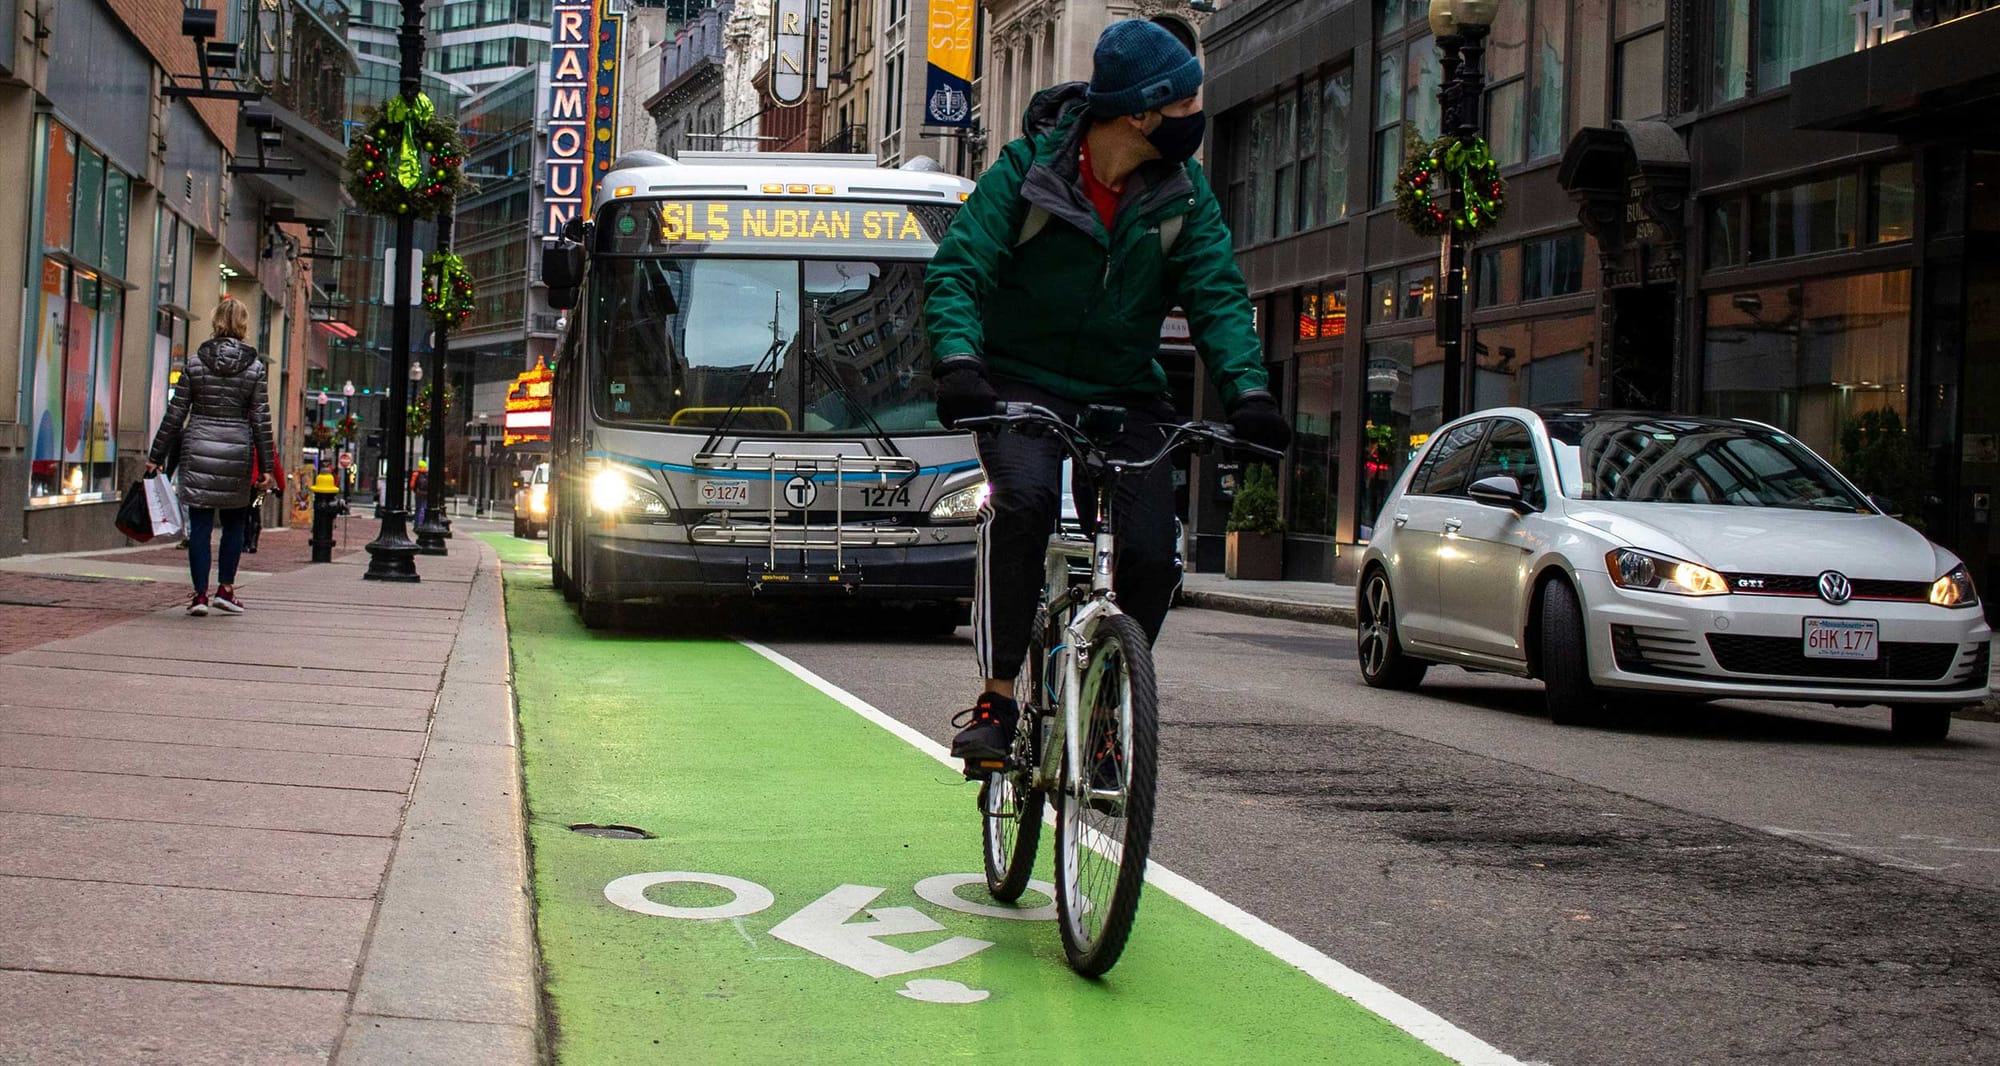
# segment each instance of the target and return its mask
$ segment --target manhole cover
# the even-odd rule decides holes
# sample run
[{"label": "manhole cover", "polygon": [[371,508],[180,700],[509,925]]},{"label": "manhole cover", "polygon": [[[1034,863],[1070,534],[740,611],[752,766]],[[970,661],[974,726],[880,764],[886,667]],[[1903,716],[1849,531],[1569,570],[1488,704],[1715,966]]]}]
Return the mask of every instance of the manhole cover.
[{"label": "manhole cover", "polygon": [[654,835],[642,829],[633,826],[617,824],[604,825],[592,823],[577,823],[567,827],[572,831],[586,835],[616,839],[653,839]]}]

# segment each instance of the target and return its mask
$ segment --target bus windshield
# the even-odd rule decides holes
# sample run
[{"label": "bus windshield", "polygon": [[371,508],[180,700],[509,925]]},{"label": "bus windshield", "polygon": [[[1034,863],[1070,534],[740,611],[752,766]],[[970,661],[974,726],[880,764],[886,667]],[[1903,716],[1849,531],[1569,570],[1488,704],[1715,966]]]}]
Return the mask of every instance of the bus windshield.
[{"label": "bus windshield", "polygon": [[921,310],[923,260],[603,256],[591,268],[592,405],[602,420],[662,427],[710,428],[725,424],[744,431],[825,433],[939,430]]}]

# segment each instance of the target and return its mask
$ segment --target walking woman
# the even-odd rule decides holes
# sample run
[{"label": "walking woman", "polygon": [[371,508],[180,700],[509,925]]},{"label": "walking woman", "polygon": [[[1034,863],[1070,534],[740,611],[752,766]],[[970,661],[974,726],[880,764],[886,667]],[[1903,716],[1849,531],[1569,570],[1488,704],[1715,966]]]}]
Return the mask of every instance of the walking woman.
[{"label": "walking woman", "polygon": [[[255,348],[243,342],[250,318],[246,306],[226,295],[214,310],[213,334],[189,359],[149,453],[148,474],[156,472],[177,446],[181,450],[179,496],[188,509],[189,560],[194,592],[187,614],[206,616],[211,608],[235,615],[244,611],[234,586],[248,514],[256,487],[270,487],[277,466],[267,396],[266,369]],[[210,536],[219,516],[222,528],[219,584],[212,602],[207,592],[211,557]],[[253,485],[253,467],[262,477]]]}]

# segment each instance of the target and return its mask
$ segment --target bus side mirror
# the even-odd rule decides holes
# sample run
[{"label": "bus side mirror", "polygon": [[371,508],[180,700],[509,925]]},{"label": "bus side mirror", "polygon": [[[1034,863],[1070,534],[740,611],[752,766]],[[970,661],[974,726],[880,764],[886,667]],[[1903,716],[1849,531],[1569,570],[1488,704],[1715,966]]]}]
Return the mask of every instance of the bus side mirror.
[{"label": "bus side mirror", "polygon": [[576,306],[585,270],[585,251],[582,245],[564,238],[545,248],[542,264],[542,279],[549,291],[549,304],[557,310],[569,310]]}]

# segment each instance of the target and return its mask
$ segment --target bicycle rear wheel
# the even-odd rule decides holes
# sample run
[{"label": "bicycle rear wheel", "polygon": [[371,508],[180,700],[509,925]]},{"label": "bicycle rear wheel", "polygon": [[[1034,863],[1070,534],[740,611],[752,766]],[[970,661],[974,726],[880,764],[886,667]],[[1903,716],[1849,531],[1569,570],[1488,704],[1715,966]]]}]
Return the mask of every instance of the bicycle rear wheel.
[{"label": "bicycle rear wheel", "polygon": [[1150,648],[1142,629],[1128,617],[1113,614],[1100,619],[1089,639],[1089,662],[1082,674],[1082,731],[1077,740],[1084,761],[1077,767],[1065,756],[1058,801],[1055,881],[1059,922],[1065,952],[1074,971],[1089,978],[1103,974],[1116,963],[1129,936],[1138,905],[1150,843],[1157,771],[1157,691]]},{"label": "bicycle rear wheel", "polygon": [[1039,845],[1046,794],[1032,784],[1040,762],[1040,719],[1034,711],[1049,706],[1044,681],[1046,670],[1046,614],[1038,611],[1030,636],[1027,653],[1017,679],[1016,696],[1020,711],[1008,770],[990,774],[980,793],[984,864],[988,893],[996,900],[1010,903],[1019,899],[1029,881]]}]

